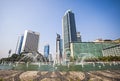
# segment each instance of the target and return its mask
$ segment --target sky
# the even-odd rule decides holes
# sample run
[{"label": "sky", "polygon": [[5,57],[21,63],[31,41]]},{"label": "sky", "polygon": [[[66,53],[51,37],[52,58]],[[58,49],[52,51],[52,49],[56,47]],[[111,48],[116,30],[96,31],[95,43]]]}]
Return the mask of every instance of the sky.
[{"label": "sky", "polygon": [[62,18],[65,12],[69,9],[75,14],[76,30],[81,33],[82,38],[82,42],[83,41],[89,42],[99,38],[106,39],[110,39],[114,40],[120,38],[120,0],[0,0],[0,58],[9,56],[8,55],[8,52],[11,48],[13,54],[14,52],[15,54],[16,43],[17,45],[18,36],[19,36],[24,33],[25,30],[30,30],[35,31],[40,33],[39,48],[39,52],[43,53],[44,46],[46,43],[50,45],[50,52],[54,57],[55,55],[55,49],[56,33],[60,33],[58,34],[62,35]]}]

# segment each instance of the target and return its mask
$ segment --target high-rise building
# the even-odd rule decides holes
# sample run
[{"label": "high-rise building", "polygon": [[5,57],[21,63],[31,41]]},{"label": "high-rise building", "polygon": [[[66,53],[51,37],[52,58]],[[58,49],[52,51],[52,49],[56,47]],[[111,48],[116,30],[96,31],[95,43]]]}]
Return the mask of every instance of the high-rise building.
[{"label": "high-rise building", "polygon": [[22,53],[23,51],[26,52],[34,52],[38,51],[39,37],[39,33],[37,32],[31,31],[29,30],[25,30],[23,41],[22,46]]},{"label": "high-rise building", "polygon": [[62,61],[62,51],[63,53],[62,49],[63,51],[62,46],[62,39],[61,39],[59,34],[57,34],[56,41],[56,59],[57,63],[61,63]]},{"label": "high-rise building", "polygon": [[49,54],[48,58],[50,63],[51,61],[52,63],[52,54]]},{"label": "high-rise building", "polygon": [[44,47],[44,57],[48,59],[49,59],[49,48],[50,48],[49,44],[46,44]]},{"label": "high-rise building", "polygon": [[21,34],[18,38],[16,49],[15,53],[18,54],[22,53],[21,52],[22,45],[24,36],[22,35]]},{"label": "high-rise building", "polygon": [[66,11],[64,17],[63,15],[62,24],[62,28],[63,42],[63,51],[66,56],[66,59],[68,57],[69,59],[70,55],[70,42],[74,42],[77,41],[76,31],[76,27],[74,14],[71,10],[67,10],[69,11]]},{"label": "high-rise building", "polygon": [[60,58],[64,59],[63,58],[63,41],[64,40],[60,39]]}]

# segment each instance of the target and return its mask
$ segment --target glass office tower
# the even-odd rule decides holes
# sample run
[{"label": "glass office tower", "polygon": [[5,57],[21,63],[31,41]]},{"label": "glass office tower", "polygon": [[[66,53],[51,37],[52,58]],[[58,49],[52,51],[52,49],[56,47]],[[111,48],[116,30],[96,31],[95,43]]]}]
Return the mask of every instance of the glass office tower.
[{"label": "glass office tower", "polygon": [[23,37],[25,36],[21,35],[18,37],[18,39],[16,49],[16,54],[20,54],[21,52],[22,45],[23,41]]},{"label": "glass office tower", "polygon": [[49,45],[47,43],[44,47],[44,57],[48,58],[49,56]]},{"label": "glass office tower", "polygon": [[62,24],[62,28],[63,42],[63,53],[65,54],[66,58],[70,56],[70,42],[74,42],[77,41],[76,30],[75,19],[74,14],[71,10],[67,10],[69,11],[66,11],[64,17],[63,15]]}]

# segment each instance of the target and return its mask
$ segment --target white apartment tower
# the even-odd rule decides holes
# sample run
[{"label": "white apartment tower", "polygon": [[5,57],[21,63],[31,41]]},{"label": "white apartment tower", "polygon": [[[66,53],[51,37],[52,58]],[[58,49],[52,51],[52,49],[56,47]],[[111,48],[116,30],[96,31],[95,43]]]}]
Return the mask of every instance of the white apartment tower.
[{"label": "white apartment tower", "polygon": [[24,35],[22,46],[22,50],[20,51],[25,52],[34,52],[38,51],[39,39],[40,34],[37,32],[32,31],[28,30],[25,30]]}]

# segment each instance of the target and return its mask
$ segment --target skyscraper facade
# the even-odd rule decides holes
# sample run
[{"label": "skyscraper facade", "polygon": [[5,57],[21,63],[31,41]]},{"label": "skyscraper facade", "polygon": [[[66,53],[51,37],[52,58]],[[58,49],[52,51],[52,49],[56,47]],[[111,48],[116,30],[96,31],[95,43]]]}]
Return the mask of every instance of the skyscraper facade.
[{"label": "skyscraper facade", "polygon": [[82,42],[80,32],[77,32],[77,42]]},{"label": "skyscraper facade", "polygon": [[51,61],[52,63],[52,54],[49,54],[48,58],[50,63]]},{"label": "skyscraper facade", "polygon": [[47,45],[44,46],[44,57],[48,59],[49,57],[49,51],[50,47],[48,43]]},{"label": "skyscraper facade", "polygon": [[61,63],[62,61],[62,49],[63,51],[62,46],[62,40],[59,34],[57,34],[56,41],[56,59],[57,63]]},{"label": "skyscraper facade", "polygon": [[65,55],[66,53],[66,57],[70,57],[70,42],[74,42],[77,41],[76,31],[76,27],[74,14],[71,10],[67,10],[69,11],[66,11],[64,17],[63,15],[62,24],[62,28],[63,42],[63,51]]},{"label": "skyscraper facade", "polygon": [[20,54],[21,52],[22,45],[24,36],[22,35],[21,34],[18,38],[16,49],[16,53],[15,51],[16,54]]},{"label": "skyscraper facade", "polygon": [[39,33],[37,32],[31,31],[29,30],[25,30],[23,41],[22,46],[22,53],[23,51],[26,52],[34,52],[38,51],[39,37]]}]

